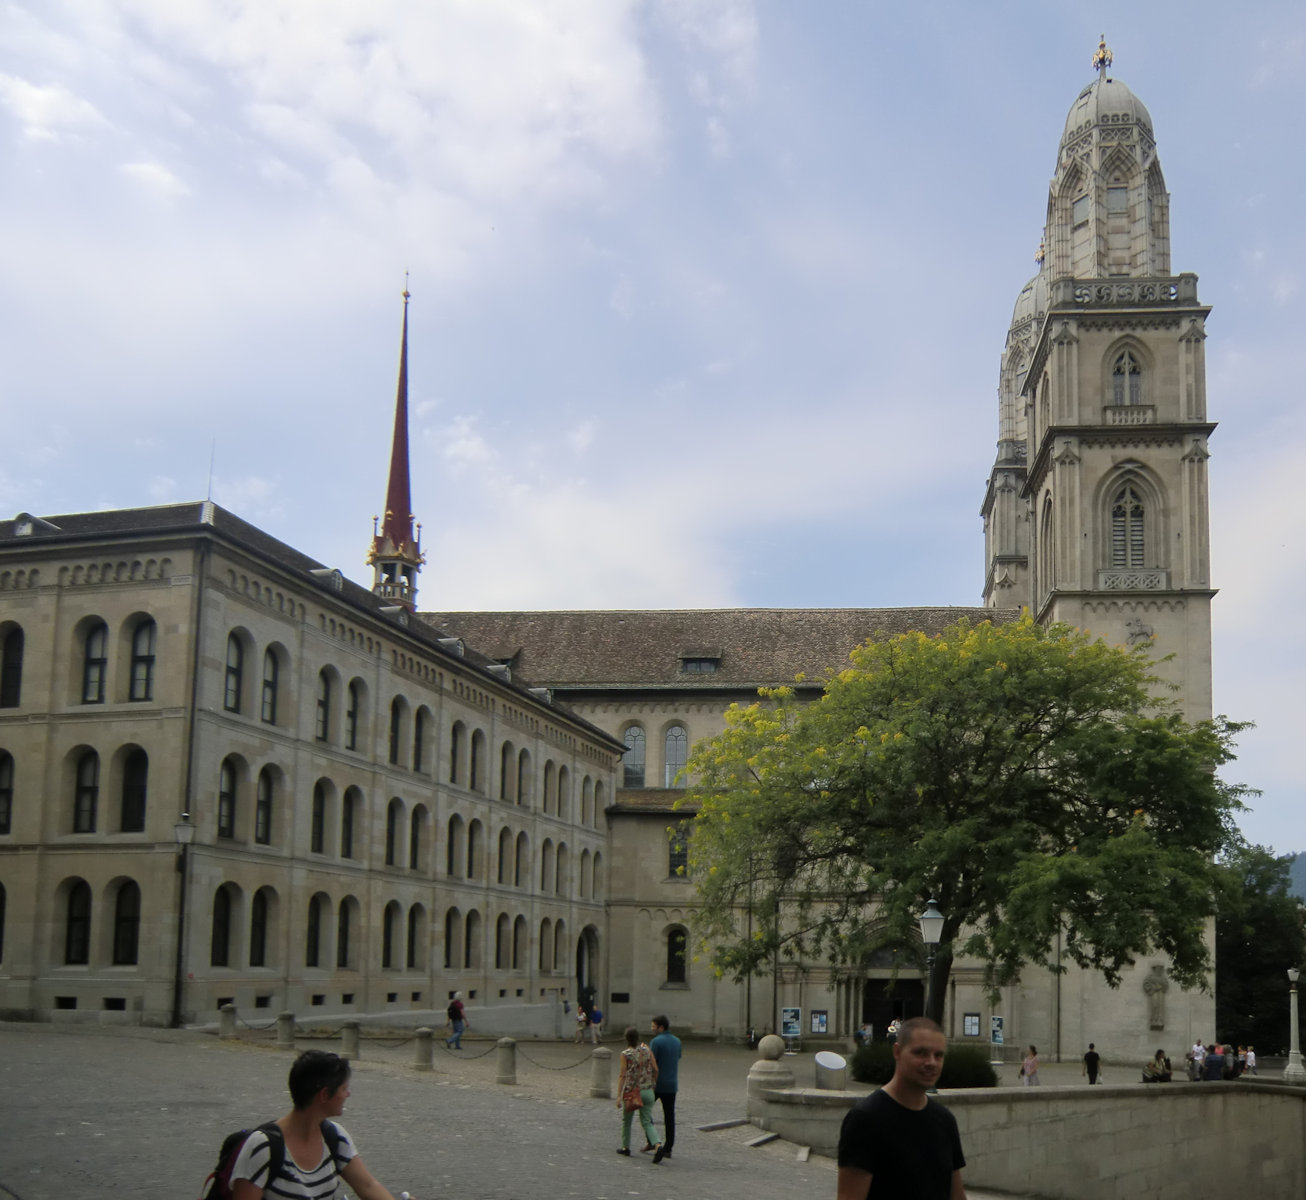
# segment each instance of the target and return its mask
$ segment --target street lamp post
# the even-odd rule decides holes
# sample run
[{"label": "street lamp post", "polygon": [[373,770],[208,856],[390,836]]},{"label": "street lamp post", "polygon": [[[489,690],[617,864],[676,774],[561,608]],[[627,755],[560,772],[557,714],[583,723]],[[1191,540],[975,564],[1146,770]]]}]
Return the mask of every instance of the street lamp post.
[{"label": "street lamp post", "polygon": [[937,945],[941,940],[945,918],[938,908],[936,900],[931,897],[925,910],[918,917],[922,938],[927,948],[927,972],[925,1010],[927,1017],[932,1015],[935,958]]},{"label": "street lamp post", "polygon": [[197,829],[190,821],[189,813],[184,812],[179,822],[175,824],[174,831],[179,850],[176,862],[176,869],[180,876],[176,948],[171,1025],[175,1028],[182,1026],[182,1010],[185,964],[184,957],[189,864],[188,853]]},{"label": "street lamp post", "polygon": [[1306,1084],[1306,1069],[1303,1065],[1299,1045],[1299,1027],[1297,983],[1301,972],[1296,968],[1290,968],[1287,972],[1290,983],[1290,1049],[1288,1062],[1283,1071],[1283,1081],[1294,1084]]}]

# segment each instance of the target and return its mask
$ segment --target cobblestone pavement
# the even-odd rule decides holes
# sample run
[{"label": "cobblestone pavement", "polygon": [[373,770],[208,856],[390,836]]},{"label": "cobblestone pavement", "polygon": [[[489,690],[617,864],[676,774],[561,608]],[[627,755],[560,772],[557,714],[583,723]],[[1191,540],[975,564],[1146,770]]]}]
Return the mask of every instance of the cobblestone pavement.
[{"label": "cobblestone pavement", "polygon": [[[415,1044],[398,1035],[385,1041],[363,1040],[344,1121],[366,1162],[396,1195],[405,1188],[421,1200],[444,1195],[464,1200],[525,1200],[540,1195],[551,1197],[744,1200],[834,1197],[835,1164],[819,1155],[801,1163],[794,1146],[781,1141],[756,1149],[743,1144],[760,1132],[751,1125],[705,1133],[696,1126],[743,1116],[746,1073],[755,1055],[743,1047],[688,1042],[682,1062],[675,1158],[655,1167],[648,1156],[618,1157],[620,1117],[614,1101],[590,1098],[591,1048],[565,1043],[521,1042],[516,1085],[497,1085],[495,1044],[465,1039],[462,1053],[447,1052],[437,1038],[434,1072],[414,1071]],[[225,1133],[282,1115],[289,1106],[284,1079],[293,1055],[272,1046],[271,1035],[246,1032],[234,1043],[200,1032],[3,1023],[0,1027],[0,1197],[4,1200],[94,1200],[119,1193],[144,1200],[173,1200],[197,1195]],[[793,1059],[798,1082],[810,1083],[810,1054]],[[298,1050],[317,1045],[338,1050],[340,1041],[299,1039]]]}]

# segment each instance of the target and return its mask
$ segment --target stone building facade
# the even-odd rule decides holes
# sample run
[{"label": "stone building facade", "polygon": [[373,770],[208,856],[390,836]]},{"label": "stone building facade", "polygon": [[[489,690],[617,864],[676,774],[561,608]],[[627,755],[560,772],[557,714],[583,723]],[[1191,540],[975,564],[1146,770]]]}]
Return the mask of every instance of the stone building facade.
[{"label": "stone building facade", "polygon": [[[306,1018],[350,1014],[441,1015],[453,990],[463,990],[482,1028],[561,1029],[561,1001],[605,986],[607,817],[622,747],[475,651],[210,503],[0,522],[0,1012],[10,1016],[161,1022],[209,1018],[229,999],[247,1016],[289,1009]],[[176,826],[194,836],[182,858]]]}]

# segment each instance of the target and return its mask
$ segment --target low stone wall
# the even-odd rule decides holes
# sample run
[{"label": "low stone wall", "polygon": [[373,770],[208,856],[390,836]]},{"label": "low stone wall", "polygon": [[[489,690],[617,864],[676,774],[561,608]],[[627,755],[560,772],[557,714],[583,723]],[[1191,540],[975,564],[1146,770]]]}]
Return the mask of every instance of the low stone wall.
[{"label": "low stone wall", "polygon": [[[1230,1195],[1256,1200],[1286,1200],[1306,1195],[1306,1089],[1256,1082],[1222,1083],[947,1090],[937,1097],[956,1115],[967,1159],[966,1181],[976,1187],[1061,1200],[1098,1200],[1107,1195],[1134,1200],[1227,1200]],[[750,1082],[748,1113],[754,1124],[822,1154],[834,1155],[843,1114],[863,1093],[791,1087],[763,1089]]]}]

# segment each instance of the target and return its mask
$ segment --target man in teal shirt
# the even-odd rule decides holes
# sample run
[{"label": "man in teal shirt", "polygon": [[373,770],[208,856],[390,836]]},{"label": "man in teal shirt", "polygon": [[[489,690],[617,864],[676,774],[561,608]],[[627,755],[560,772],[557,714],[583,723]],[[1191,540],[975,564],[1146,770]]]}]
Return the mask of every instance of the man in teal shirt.
[{"label": "man in teal shirt", "polygon": [[659,1069],[654,1089],[655,1099],[661,1102],[664,1121],[664,1137],[654,1156],[654,1163],[671,1158],[675,1140],[675,1105],[678,1086],[678,1065],[681,1054],[681,1040],[670,1032],[668,1019],[664,1014],[652,1018],[652,1028],[655,1035],[649,1044]]}]

